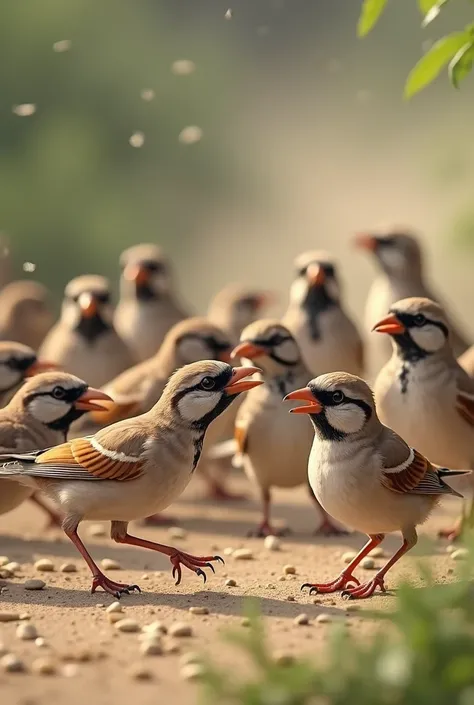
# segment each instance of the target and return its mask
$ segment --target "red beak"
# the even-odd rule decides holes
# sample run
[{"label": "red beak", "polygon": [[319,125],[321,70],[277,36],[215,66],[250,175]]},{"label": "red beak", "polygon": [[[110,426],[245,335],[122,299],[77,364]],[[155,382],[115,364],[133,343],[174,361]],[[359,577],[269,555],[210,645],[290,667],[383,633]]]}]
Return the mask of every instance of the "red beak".
[{"label": "red beak", "polygon": [[386,317],[380,321],[373,327],[372,331],[394,335],[403,333],[406,331],[406,327],[400,321],[395,314],[391,314]]},{"label": "red beak", "polygon": [[96,410],[101,411],[107,410],[108,405],[101,405],[94,402],[101,400],[108,402],[113,402],[110,396],[103,392],[90,386],[79,398],[74,404],[74,407],[79,410],[90,411]]},{"label": "red beak", "polygon": [[267,354],[265,349],[263,347],[256,345],[250,341],[244,341],[235,347],[232,351],[230,355],[232,359],[237,357],[250,359],[254,359]]},{"label": "red beak", "polygon": [[92,294],[88,293],[83,293],[79,298],[79,305],[81,310],[81,314],[84,319],[93,318],[97,314],[98,310],[98,306],[96,298]]},{"label": "red beak", "polygon": [[130,264],[125,267],[124,272],[124,277],[126,280],[134,282],[137,285],[146,284],[149,280],[149,273],[146,268],[139,264]]},{"label": "red beak", "polygon": [[323,410],[323,406],[321,404],[314,396],[310,388],[306,387],[289,393],[284,399],[284,401],[291,400],[300,400],[309,402],[308,405],[297,407],[290,409],[290,413],[301,414],[305,413],[310,414],[315,414],[319,413]]},{"label": "red beak", "polygon": [[355,238],[355,243],[357,247],[370,251],[375,251],[377,244],[377,240],[374,236],[367,233],[358,233]]},{"label": "red beak", "polygon": [[309,265],[307,269],[307,278],[311,285],[315,287],[323,285],[326,279],[326,276],[323,268],[319,264],[314,263]]},{"label": "red beak", "polygon": [[257,380],[246,380],[245,378],[257,372],[261,372],[260,368],[250,366],[248,367],[235,367],[230,382],[223,388],[228,395],[233,395],[247,391],[263,384],[263,381]]}]

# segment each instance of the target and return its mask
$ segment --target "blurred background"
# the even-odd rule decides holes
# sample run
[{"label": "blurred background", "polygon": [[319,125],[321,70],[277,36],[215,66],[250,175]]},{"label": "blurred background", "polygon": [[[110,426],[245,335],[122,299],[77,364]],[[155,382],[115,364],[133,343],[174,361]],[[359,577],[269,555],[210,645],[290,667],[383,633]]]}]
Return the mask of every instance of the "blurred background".
[{"label": "blurred background", "polygon": [[[460,92],[453,91],[445,77],[410,103],[401,99],[405,76],[431,40],[463,23],[462,7],[422,31],[415,1],[403,0],[390,4],[377,29],[362,42],[355,37],[360,3],[354,0],[177,0],[2,0],[0,10],[0,228],[14,256],[14,275],[42,280],[59,296],[69,278],[85,272],[103,273],[118,281],[118,255],[125,247],[145,240],[162,244],[174,263],[182,299],[197,311],[204,311],[211,294],[228,281],[256,282],[281,292],[281,309],[285,308],[293,257],[304,249],[321,247],[334,251],[340,260],[351,310],[359,316],[373,273],[372,264],[349,245],[354,232],[388,220],[408,224],[420,232],[428,248],[430,273],[472,333],[472,263],[474,255],[474,143],[472,139],[472,76]],[[34,263],[34,272],[23,271],[24,262]]]}]

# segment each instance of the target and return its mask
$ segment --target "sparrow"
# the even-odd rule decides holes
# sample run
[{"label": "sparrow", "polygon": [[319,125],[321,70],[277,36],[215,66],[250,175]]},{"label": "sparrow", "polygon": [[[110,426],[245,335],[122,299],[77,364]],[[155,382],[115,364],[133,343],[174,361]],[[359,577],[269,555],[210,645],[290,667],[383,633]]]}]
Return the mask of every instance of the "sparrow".
[{"label": "sparrow", "polygon": [[23,384],[26,379],[44,371],[53,369],[55,366],[50,363],[43,362],[39,362],[36,354],[32,348],[23,344],[10,341],[0,341],[0,408],[5,407]]},{"label": "sparrow", "polygon": [[[71,423],[87,410],[98,408],[97,401],[109,398],[102,392],[90,387],[82,380],[64,372],[55,371],[37,374],[23,384],[10,401],[0,412],[0,454],[20,453],[47,448],[65,441]],[[30,497],[47,512],[51,520],[57,523],[57,517],[35,492],[34,488],[4,479],[0,479],[0,515],[15,508],[25,500]]]},{"label": "sparrow", "polygon": [[295,260],[296,276],[290,290],[290,302],[282,321],[289,329],[296,339],[306,366],[312,375],[342,369],[357,374],[362,374],[364,365],[362,340],[355,325],[342,307],[340,286],[333,258],[327,253],[320,251],[305,252]]},{"label": "sparrow", "polygon": [[155,355],[163,341],[166,334],[172,326],[188,316],[175,297],[170,267],[161,249],[153,244],[142,244],[128,248],[121,254],[120,262],[122,271],[120,283],[120,299],[115,312],[114,319],[115,328],[133,353],[137,361],[144,361]]},{"label": "sparrow", "polygon": [[38,282],[26,280],[19,280],[8,284],[0,291],[0,340],[9,340],[19,342],[29,346],[37,351],[41,343],[54,322],[54,317],[49,305],[49,296],[46,288]]},{"label": "sparrow", "polygon": [[223,412],[237,395],[262,383],[247,378],[259,369],[253,367],[235,368],[221,361],[200,361],[183,367],[172,375],[158,403],[148,412],[132,419],[118,422],[89,437],[77,438],[47,450],[1,458],[0,475],[43,491],[57,506],[64,516],[62,528],[84,558],[92,573],[92,593],[100,586],[116,597],[140,587],[115,582],[103,574],[86,549],[77,532],[80,522],[87,519],[111,521],[111,536],[116,542],[148,548],[169,556],[178,585],[181,579],[182,566],[206,578],[203,568],[213,568],[211,561],[222,560],[219,556],[196,557],[174,548],[132,536],[128,532],[128,523],[165,508],[179,497],[191,479],[200,457],[204,437],[209,424]]},{"label": "sparrow", "polygon": [[218,292],[212,300],[207,311],[207,316],[210,321],[228,333],[235,346],[239,342],[241,333],[246,327],[256,320],[261,317],[262,311],[273,302],[274,297],[270,292],[254,290],[242,285],[230,284]]},{"label": "sparrow", "polygon": [[474,377],[474,345],[469,348],[459,357],[458,362],[468,374],[470,377]]},{"label": "sparrow", "polygon": [[[392,427],[421,452],[438,464],[458,469],[474,469],[474,382],[461,367],[454,356],[451,345],[451,332],[448,318],[440,305],[428,299],[415,297],[401,300],[393,304],[388,315],[375,325],[374,331],[387,334],[391,338],[393,347],[392,357],[379,374],[374,385],[375,397],[382,422]],[[456,532],[449,531],[450,538],[454,538]]]},{"label": "sparrow", "polygon": [[[442,303],[438,296],[433,295],[425,281],[422,252],[418,239],[404,228],[395,228],[383,232],[357,234],[355,245],[372,253],[380,271],[369,292],[365,313],[366,329],[370,330],[386,313],[392,304],[399,300],[412,296],[429,298]],[[390,357],[391,351],[389,343],[383,339],[372,337],[368,342],[370,354],[370,369],[378,372]],[[456,355],[460,355],[469,346],[463,334],[454,326],[451,315],[449,316],[452,333],[452,346]]]},{"label": "sparrow", "polygon": [[[241,342],[232,352],[231,356],[248,359],[260,367],[264,384],[248,393],[238,411],[235,427],[235,437],[237,448],[236,464],[242,464],[248,478],[258,486],[262,499],[263,517],[255,532],[256,536],[279,535],[270,520],[271,491],[273,487],[292,488],[308,482],[307,469],[313,434],[310,427],[288,418],[287,410],[280,402],[296,386],[306,384],[311,376],[303,364],[298,346],[290,331],[277,320],[263,319],[253,323],[242,331]],[[341,533],[316,500],[318,508],[322,515],[322,521],[318,531],[325,534]]]},{"label": "sparrow", "polygon": [[65,370],[86,380],[94,386],[101,387],[133,364],[132,354],[114,328],[110,286],[106,278],[95,275],[84,275],[71,280],[65,289],[60,318],[47,335],[40,349],[40,355],[58,364]]},{"label": "sparrow", "polygon": [[[306,405],[291,409],[289,413],[309,415],[314,431],[314,438],[308,465],[309,480],[316,497],[326,511],[343,523],[368,535],[369,541],[337,578],[327,583],[305,583],[302,588],[309,587],[311,593],[330,593],[341,590],[344,598],[359,599],[371,597],[378,588],[385,592],[385,576],[389,569],[417,543],[417,526],[425,521],[442,496],[448,494],[461,496],[445,482],[452,477],[471,471],[453,471],[434,465],[416,449],[410,446],[394,431],[379,420],[371,389],[362,379],[344,372],[337,372],[320,376],[310,381],[307,387],[291,392],[285,399],[304,401]],[[371,580],[361,584],[353,572],[363,558],[383,540],[386,532],[401,531],[403,539],[402,546]]]}]

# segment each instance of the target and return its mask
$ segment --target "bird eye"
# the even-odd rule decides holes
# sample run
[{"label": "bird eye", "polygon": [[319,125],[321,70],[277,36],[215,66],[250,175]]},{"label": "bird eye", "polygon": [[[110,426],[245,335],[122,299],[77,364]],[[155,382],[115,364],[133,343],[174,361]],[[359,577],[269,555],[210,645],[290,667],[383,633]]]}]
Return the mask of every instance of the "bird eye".
[{"label": "bird eye", "polygon": [[426,323],[426,319],[424,315],[422,314],[418,314],[414,317],[414,321],[415,325],[420,327],[424,325]]},{"label": "bird eye", "polygon": [[207,391],[208,391],[212,390],[215,386],[215,381],[213,378],[209,377],[204,377],[201,382],[200,384],[201,388]]},{"label": "bird eye", "polygon": [[65,389],[60,386],[56,386],[52,391],[52,396],[56,399],[62,399],[66,396],[66,392]]},{"label": "bird eye", "polygon": [[340,404],[344,401],[345,397],[343,393],[339,390],[338,390],[333,393],[332,398],[333,402],[336,404]]}]

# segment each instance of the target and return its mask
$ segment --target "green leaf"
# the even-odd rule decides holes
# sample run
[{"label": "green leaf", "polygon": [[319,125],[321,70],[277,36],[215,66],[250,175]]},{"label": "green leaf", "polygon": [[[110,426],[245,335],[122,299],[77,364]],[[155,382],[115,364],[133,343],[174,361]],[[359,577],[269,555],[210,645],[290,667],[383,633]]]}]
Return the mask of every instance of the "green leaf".
[{"label": "green leaf", "polygon": [[424,16],[430,11],[433,6],[437,4],[438,0],[418,0],[418,6],[421,13]]},{"label": "green leaf", "polygon": [[429,24],[439,15],[442,8],[449,0],[437,0],[432,6],[426,13],[422,23],[422,27],[426,27]]},{"label": "green leaf", "polygon": [[386,6],[388,0],[363,0],[363,3],[358,23],[357,31],[359,37],[363,37],[368,34],[377,22]]},{"label": "green leaf", "polygon": [[449,64],[448,71],[450,80],[453,86],[458,89],[461,81],[471,72],[474,61],[474,41],[472,41],[467,43],[458,51]]},{"label": "green leaf", "polygon": [[444,37],[437,41],[421,59],[417,63],[411,71],[406,82],[404,94],[406,99],[410,98],[428,85],[439,75],[442,70],[456,54],[469,40],[469,35],[465,32],[455,32]]}]

